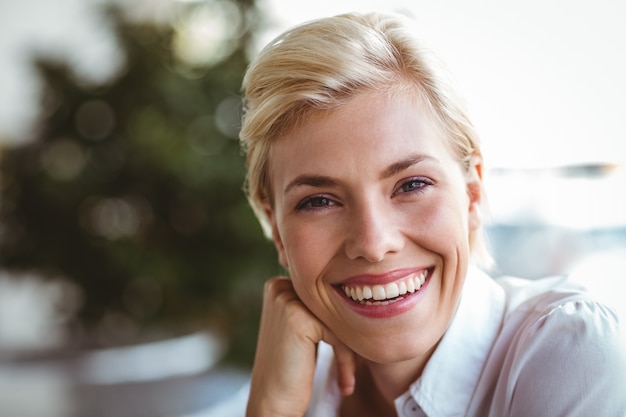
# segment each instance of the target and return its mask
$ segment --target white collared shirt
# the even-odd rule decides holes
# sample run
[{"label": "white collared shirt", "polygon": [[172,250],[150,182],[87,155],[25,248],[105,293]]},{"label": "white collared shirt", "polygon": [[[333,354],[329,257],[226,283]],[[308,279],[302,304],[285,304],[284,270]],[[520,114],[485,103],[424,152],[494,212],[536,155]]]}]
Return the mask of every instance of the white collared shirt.
[{"label": "white collared shirt", "polygon": [[[513,278],[493,279],[473,268],[466,279],[461,300],[452,322],[421,376],[406,392],[395,400],[396,413],[401,417],[450,417],[454,416],[491,417],[582,416],[626,417],[626,344],[619,330],[617,317],[609,309],[593,300],[580,289],[561,277],[530,281]],[[337,417],[342,395],[337,388],[332,349],[323,343],[319,348],[313,395],[306,417]]]}]

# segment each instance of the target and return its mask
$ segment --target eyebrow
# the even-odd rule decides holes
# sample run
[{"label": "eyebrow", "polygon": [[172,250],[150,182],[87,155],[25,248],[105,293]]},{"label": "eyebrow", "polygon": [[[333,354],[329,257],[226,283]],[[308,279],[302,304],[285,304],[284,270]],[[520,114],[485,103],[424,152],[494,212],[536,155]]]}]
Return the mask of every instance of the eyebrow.
[{"label": "eyebrow", "polygon": [[381,174],[380,179],[386,179],[415,165],[421,162],[426,161],[430,161],[437,162],[437,159],[431,156],[423,154],[412,154],[408,156],[408,157],[394,163],[387,167]]},{"label": "eyebrow", "polygon": [[294,188],[300,186],[323,187],[332,187],[338,185],[338,181],[330,177],[325,176],[313,175],[308,175],[304,174],[297,177],[286,186],[285,190],[285,194],[287,194]]},{"label": "eyebrow", "polygon": [[[294,188],[300,186],[323,187],[331,187],[339,185],[339,181],[331,177],[320,175],[310,175],[304,174],[297,177],[286,186],[284,193],[287,194]],[[383,170],[380,176],[380,179],[386,179],[415,165],[423,161],[437,161],[436,159],[428,155],[422,154],[411,154],[408,157],[393,163]]]}]

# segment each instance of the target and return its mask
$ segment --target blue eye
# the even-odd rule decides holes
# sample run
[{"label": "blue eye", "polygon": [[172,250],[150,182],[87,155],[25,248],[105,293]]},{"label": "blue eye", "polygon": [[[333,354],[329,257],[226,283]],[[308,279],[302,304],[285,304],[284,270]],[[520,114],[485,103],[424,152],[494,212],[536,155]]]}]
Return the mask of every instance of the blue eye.
[{"label": "blue eye", "polygon": [[397,193],[405,193],[420,192],[426,187],[433,184],[432,181],[425,178],[412,178],[406,181],[401,184]]},{"label": "blue eye", "polygon": [[402,188],[402,191],[407,192],[415,191],[416,190],[421,188],[426,184],[422,181],[416,180],[412,180],[408,182],[403,184],[401,188]]},{"label": "blue eye", "polygon": [[322,196],[314,196],[312,197],[308,197],[300,202],[296,207],[297,210],[310,209],[316,209],[325,208],[331,206],[335,204],[332,200],[326,197]]}]

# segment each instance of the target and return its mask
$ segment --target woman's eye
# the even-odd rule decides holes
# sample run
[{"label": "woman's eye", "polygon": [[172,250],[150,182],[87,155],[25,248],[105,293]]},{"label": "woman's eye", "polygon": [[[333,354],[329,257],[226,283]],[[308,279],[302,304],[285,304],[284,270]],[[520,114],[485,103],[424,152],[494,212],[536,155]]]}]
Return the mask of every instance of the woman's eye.
[{"label": "woman's eye", "polygon": [[432,182],[426,179],[420,178],[415,178],[407,181],[401,184],[399,192],[409,193],[413,192],[418,191],[429,185],[432,185]]},{"label": "woman's eye", "polygon": [[330,206],[334,204],[332,200],[326,197],[320,196],[316,197],[309,197],[300,202],[297,206],[297,210],[307,209],[311,209],[324,208]]}]

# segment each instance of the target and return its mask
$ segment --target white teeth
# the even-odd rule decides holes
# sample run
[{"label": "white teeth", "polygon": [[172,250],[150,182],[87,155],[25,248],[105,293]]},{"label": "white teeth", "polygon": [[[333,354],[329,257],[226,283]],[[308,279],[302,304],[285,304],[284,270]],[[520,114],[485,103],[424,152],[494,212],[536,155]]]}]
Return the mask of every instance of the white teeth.
[{"label": "white teeth", "polygon": [[405,282],[403,281],[402,281],[398,284],[399,290],[399,294],[402,295],[406,294],[407,292],[407,286]]},{"label": "white teeth", "polygon": [[369,299],[373,298],[373,296],[372,291],[370,287],[364,287],[363,290],[363,299]]},{"label": "white teeth", "polygon": [[395,283],[390,283],[385,286],[385,291],[386,297],[384,298],[391,298],[389,299],[395,298],[399,296],[399,289],[397,284]]},{"label": "white teeth", "polygon": [[399,298],[399,299],[388,300],[380,301],[365,301],[360,304],[363,304],[369,306],[373,306],[388,305],[392,304],[402,299],[403,298]]},{"label": "white teeth", "polygon": [[414,279],[410,279],[406,281],[407,288],[407,292],[410,293],[414,293],[415,291],[415,283]]},{"label": "white teeth", "polygon": [[412,275],[402,280],[384,285],[364,286],[344,286],[343,288],[347,297],[366,305],[387,305],[403,298],[402,295],[416,293],[425,282],[429,272],[426,270],[419,275]]},{"label": "white teeth", "polygon": [[380,285],[376,285],[372,287],[373,300],[383,300],[386,298],[385,289]]}]

